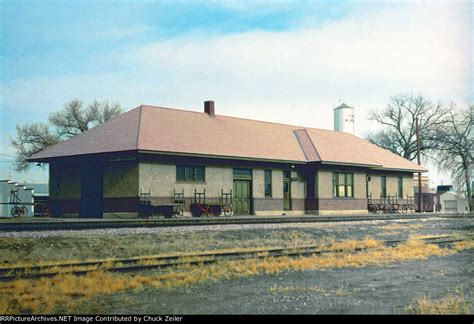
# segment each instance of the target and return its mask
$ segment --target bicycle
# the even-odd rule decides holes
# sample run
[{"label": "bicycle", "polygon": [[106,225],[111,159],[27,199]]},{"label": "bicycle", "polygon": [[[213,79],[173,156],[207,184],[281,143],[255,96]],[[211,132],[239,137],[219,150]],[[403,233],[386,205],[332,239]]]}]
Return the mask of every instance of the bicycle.
[{"label": "bicycle", "polygon": [[11,209],[11,213],[10,213],[13,218],[26,217],[28,214],[28,209],[24,206],[18,206],[16,205]]}]

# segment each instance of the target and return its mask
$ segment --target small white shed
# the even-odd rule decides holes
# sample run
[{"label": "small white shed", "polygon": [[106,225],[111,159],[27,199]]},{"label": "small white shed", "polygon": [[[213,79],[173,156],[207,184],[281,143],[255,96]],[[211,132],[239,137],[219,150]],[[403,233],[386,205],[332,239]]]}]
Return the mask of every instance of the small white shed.
[{"label": "small white shed", "polygon": [[18,191],[18,196],[20,201],[26,203],[25,205],[24,205],[28,212],[27,213],[27,217],[33,217],[34,215],[34,205],[33,207],[34,199],[34,191],[33,189],[21,184],[17,184],[16,187]]},{"label": "small white shed", "polygon": [[469,213],[469,206],[468,199],[462,196],[461,196],[454,192],[449,191],[449,192],[444,193],[440,196],[441,212],[450,213]]},{"label": "small white shed", "polygon": [[22,184],[7,180],[0,180],[0,202],[3,204],[0,204],[0,217],[11,217],[11,210],[14,205],[8,203],[12,203],[12,191],[16,193],[19,201],[26,203],[25,206],[28,212],[26,216],[30,217],[34,216],[34,209],[33,205],[34,199],[34,190]]},{"label": "small white shed", "polygon": [[11,208],[7,203],[9,202],[10,196],[10,185],[11,181],[7,180],[0,180],[0,204],[1,202],[0,206],[0,217],[6,217],[10,215],[9,208],[10,207]]}]

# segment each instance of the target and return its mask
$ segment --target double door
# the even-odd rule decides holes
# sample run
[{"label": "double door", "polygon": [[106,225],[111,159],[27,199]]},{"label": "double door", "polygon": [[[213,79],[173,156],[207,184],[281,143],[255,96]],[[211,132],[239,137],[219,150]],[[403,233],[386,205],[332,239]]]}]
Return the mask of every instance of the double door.
[{"label": "double door", "polygon": [[234,180],[233,185],[233,191],[234,195],[233,199],[234,207],[233,205],[235,215],[250,215],[251,195],[251,181],[245,180]]}]

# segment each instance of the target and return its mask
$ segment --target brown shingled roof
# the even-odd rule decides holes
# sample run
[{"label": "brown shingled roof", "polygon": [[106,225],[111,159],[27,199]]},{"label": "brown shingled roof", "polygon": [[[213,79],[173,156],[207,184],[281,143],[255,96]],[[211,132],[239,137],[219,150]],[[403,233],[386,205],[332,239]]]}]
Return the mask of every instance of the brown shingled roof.
[{"label": "brown shingled roof", "polygon": [[426,171],[426,169],[414,163],[391,152],[349,133],[317,129],[308,129],[308,134],[318,151],[320,158],[323,163],[329,164],[333,163],[338,164],[358,164],[381,168],[403,170]]},{"label": "brown shingled roof", "polygon": [[193,112],[173,109],[166,109],[147,106],[142,106],[142,113],[138,150],[198,154],[233,157],[263,159],[287,161],[305,161],[305,157],[293,134],[294,126],[277,124],[217,115],[211,117],[204,113]]},{"label": "brown shingled roof", "polygon": [[103,124],[33,155],[29,160],[36,161],[59,157],[88,154],[136,150],[143,151],[252,159],[283,161],[298,163],[319,162],[330,164],[346,164],[367,166],[373,168],[383,168],[412,171],[425,170],[416,164],[348,133],[309,128],[216,115],[211,117],[205,113],[142,105],[119,116]]},{"label": "brown shingled roof", "polygon": [[121,151],[136,150],[137,146],[140,118],[141,107],[138,107],[122,114],[106,122],[83,133],[81,133],[69,139],[47,148],[31,156],[28,160],[35,161],[41,159],[46,159],[58,157],[109,152],[116,152]]}]

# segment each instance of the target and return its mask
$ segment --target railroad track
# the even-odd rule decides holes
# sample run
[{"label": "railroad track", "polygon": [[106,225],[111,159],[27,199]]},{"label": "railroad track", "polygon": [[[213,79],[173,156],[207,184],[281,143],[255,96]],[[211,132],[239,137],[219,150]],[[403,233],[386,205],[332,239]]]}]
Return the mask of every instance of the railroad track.
[{"label": "railroad track", "polygon": [[263,224],[305,223],[308,222],[350,222],[384,220],[395,220],[437,218],[473,218],[474,214],[427,213],[417,214],[373,214],[369,215],[337,216],[284,216],[265,217],[251,216],[215,217],[189,217],[165,219],[163,218],[139,219],[59,219],[54,218],[42,219],[14,219],[0,217],[0,232],[25,231],[77,230],[142,227],[167,227],[190,226],[222,225]]},{"label": "railroad track", "polygon": [[[371,249],[371,247],[365,247],[330,249],[330,246],[307,246],[283,248],[259,249],[253,249],[237,251],[223,251],[199,253],[192,253],[162,256],[154,256],[138,257],[118,259],[101,259],[82,262],[52,263],[46,265],[13,267],[0,268],[0,282],[10,281],[18,279],[36,279],[48,277],[52,277],[62,274],[84,275],[91,272],[102,270],[112,272],[135,272],[154,269],[161,269],[175,266],[208,264],[226,260],[224,261],[251,259],[260,259],[270,257],[293,257],[315,255],[329,253],[352,252],[357,252]],[[426,243],[442,245],[443,246],[450,245],[454,243],[473,240],[474,235],[467,235],[465,236],[439,236],[429,237],[420,239]],[[408,240],[389,240],[381,242],[388,247],[393,247]]]}]

